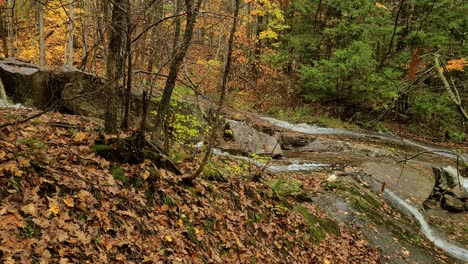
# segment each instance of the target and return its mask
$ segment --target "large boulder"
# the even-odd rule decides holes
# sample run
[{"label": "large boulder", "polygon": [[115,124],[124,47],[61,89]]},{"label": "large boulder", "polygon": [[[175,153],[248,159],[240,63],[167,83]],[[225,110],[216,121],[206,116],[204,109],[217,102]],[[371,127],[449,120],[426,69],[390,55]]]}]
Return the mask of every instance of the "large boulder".
[{"label": "large boulder", "polygon": [[276,138],[265,133],[259,131],[250,126],[249,126],[238,121],[228,120],[226,125],[226,129],[232,131],[232,136],[235,143],[238,148],[248,153],[263,154],[280,155],[282,154],[282,150],[280,145]]},{"label": "large boulder", "polygon": [[387,161],[388,162],[367,161],[362,164],[363,172],[371,176],[380,182],[385,182],[387,186],[397,193],[401,197],[409,200],[418,206],[422,204],[431,194],[435,184],[435,180],[433,176],[432,168],[426,164],[413,161],[409,161],[405,164]]},{"label": "large boulder", "polygon": [[[36,107],[43,108],[54,106],[55,109],[66,113],[103,118],[105,113],[106,99],[105,89],[106,79],[90,73],[83,72],[72,66],[63,66],[52,69],[40,68],[32,64],[18,60],[14,58],[8,58],[6,59],[0,59],[0,77],[3,82],[7,96],[14,102]],[[134,89],[131,93],[130,102],[130,119],[133,125],[138,124],[141,119],[142,107],[142,92]],[[156,102],[151,102],[149,106],[149,111],[156,110]],[[151,115],[149,115],[149,122],[151,123]]]},{"label": "large boulder", "polygon": [[51,99],[57,95],[57,91],[50,86],[49,83],[50,75],[46,72],[41,70],[35,65],[12,58],[5,59],[0,59],[0,77],[3,83],[7,95],[13,102],[43,107],[50,105]]},{"label": "large boulder", "polygon": [[465,203],[464,203],[457,198],[453,196],[449,195],[444,195],[443,198],[442,203],[442,207],[448,211],[457,213],[459,212],[463,212],[465,209]]}]

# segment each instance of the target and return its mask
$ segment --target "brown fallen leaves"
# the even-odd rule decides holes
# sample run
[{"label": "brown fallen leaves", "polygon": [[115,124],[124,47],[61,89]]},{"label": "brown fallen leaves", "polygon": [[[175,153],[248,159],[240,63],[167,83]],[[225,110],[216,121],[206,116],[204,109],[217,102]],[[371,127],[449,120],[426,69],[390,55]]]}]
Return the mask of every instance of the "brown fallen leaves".
[{"label": "brown fallen leaves", "polygon": [[[0,261],[7,263],[167,263],[377,263],[378,255],[358,233],[349,228],[341,228],[339,236],[328,236],[316,245],[302,214],[291,209],[297,201],[290,199],[281,202],[265,184],[252,182],[240,174],[226,175],[228,183],[198,179],[193,186],[181,186],[176,176],[160,168],[156,176],[150,172],[153,165],[148,161],[138,165],[119,165],[131,185],[110,175],[111,163],[95,155],[92,149],[96,124],[84,118],[50,113],[30,122],[14,127],[6,127],[0,131]],[[302,203],[304,207],[316,216],[326,217],[314,203]],[[8,121],[9,117],[17,114],[1,108],[0,123]],[[72,128],[48,125],[49,121],[73,124]],[[311,190],[318,188],[317,182],[304,178],[304,185],[309,185]],[[196,166],[185,164],[187,168]],[[271,208],[279,208],[279,213]]]}]

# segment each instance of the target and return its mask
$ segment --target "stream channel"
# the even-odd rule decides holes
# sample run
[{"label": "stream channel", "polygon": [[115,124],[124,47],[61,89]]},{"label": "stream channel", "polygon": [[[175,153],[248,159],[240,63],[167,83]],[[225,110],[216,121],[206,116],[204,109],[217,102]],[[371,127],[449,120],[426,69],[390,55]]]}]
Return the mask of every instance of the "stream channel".
[{"label": "stream channel", "polygon": [[[345,189],[355,188],[360,193],[385,201],[396,213],[372,217],[364,208],[366,218],[360,217],[364,213],[356,211],[351,199],[336,192],[325,192],[314,196],[314,201],[336,220],[357,223],[363,227],[363,232],[370,243],[380,249],[382,263],[468,263],[468,211],[456,213],[448,212],[433,202],[429,204],[428,199],[433,192],[436,182],[433,168],[444,168],[448,171],[456,171],[457,163],[457,155],[452,151],[407,139],[399,138],[391,134],[372,132],[357,132],[339,129],[317,127],[306,124],[292,124],[271,118],[255,116],[255,118],[274,127],[279,131],[292,132],[313,137],[311,141],[305,146],[283,150],[282,158],[266,164],[248,157],[231,155],[220,149],[214,149],[214,155],[223,155],[247,161],[261,167],[265,166],[270,173],[285,173],[298,172],[311,175],[321,174],[334,186],[340,186],[342,182],[348,185]],[[468,179],[458,175],[458,191],[466,195],[468,187]],[[460,154],[458,158],[468,159],[468,155]],[[400,227],[391,235],[393,225]],[[371,221],[378,218],[386,218],[387,220]],[[394,233],[403,233],[402,237],[397,237]],[[401,254],[402,249],[410,254]]]}]

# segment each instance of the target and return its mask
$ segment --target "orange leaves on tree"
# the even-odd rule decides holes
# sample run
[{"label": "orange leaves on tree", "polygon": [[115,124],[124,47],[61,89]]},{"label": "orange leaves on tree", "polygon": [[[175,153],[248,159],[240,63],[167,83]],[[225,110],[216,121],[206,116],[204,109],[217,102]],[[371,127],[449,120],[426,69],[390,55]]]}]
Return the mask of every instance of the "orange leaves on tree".
[{"label": "orange leaves on tree", "polygon": [[454,70],[459,71],[464,71],[464,67],[467,67],[468,65],[468,60],[467,60],[464,58],[459,58],[461,59],[450,60],[447,62],[446,69],[450,71]]},{"label": "orange leaves on tree", "polygon": [[411,55],[409,69],[409,75],[408,80],[411,84],[415,79],[415,77],[418,72],[422,69],[420,64],[421,60],[421,59],[419,56],[419,54],[420,50],[418,46],[415,50],[411,51]]}]

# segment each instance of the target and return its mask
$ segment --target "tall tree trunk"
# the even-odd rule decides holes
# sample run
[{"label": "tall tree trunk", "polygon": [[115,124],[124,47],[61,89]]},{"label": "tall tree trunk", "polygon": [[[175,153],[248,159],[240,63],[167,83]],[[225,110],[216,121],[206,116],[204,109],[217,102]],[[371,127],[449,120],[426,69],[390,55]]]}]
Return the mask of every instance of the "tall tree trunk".
[{"label": "tall tree trunk", "polygon": [[[7,22],[4,18],[6,17],[4,15],[0,13],[0,34],[2,39],[2,43],[3,51],[5,57],[9,57],[8,39],[8,35]],[[0,12],[5,12],[7,11],[1,10]]]},{"label": "tall tree trunk", "polygon": [[447,79],[444,74],[444,70],[446,73],[446,68],[441,66],[440,59],[438,54],[436,54],[434,60],[435,69],[439,77],[442,81],[445,88],[450,98],[455,104],[457,108],[464,120],[464,121],[468,121],[468,113],[463,107],[463,105],[457,88],[455,84],[452,79],[452,85],[450,85]]},{"label": "tall tree trunk", "polygon": [[44,26],[43,9],[43,5],[40,1],[36,1],[37,14],[38,18],[39,36],[39,66],[41,67],[45,67],[46,63],[45,56],[45,39]]},{"label": "tall tree trunk", "polygon": [[15,0],[9,0],[7,1],[9,10],[8,19],[8,27],[9,45],[10,49],[9,47],[10,55],[13,57],[17,56],[16,55],[16,51],[14,43],[15,43],[16,32],[15,29],[14,18],[16,2]]},{"label": "tall tree trunk", "polygon": [[73,46],[74,38],[73,34],[74,28],[74,1],[76,0],[69,0],[69,12],[68,16],[69,20],[68,41],[68,47],[66,57],[65,55],[66,60],[66,64],[71,65],[73,65],[73,59],[74,53]]},{"label": "tall tree trunk", "polygon": [[[179,43],[180,34],[181,28],[181,22],[180,18],[177,18],[175,21],[175,29],[173,43],[172,47],[173,49],[173,55],[174,57],[177,51],[177,47]],[[175,10],[174,9],[175,14],[179,14],[181,10],[181,5],[182,5],[181,1],[183,0],[174,0],[176,1]]]},{"label": "tall tree trunk", "polygon": [[83,70],[86,69],[86,66],[89,54],[88,53],[88,44],[87,40],[88,36],[88,18],[90,14],[90,4],[88,0],[83,0],[83,4],[82,27],[82,38],[83,46],[81,60],[81,67],[79,67]]},{"label": "tall tree trunk", "polygon": [[125,5],[128,0],[115,0],[112,9],[112,18],[110,26],[110,37],[108,46],[107,69],[106,101],[105,124],[105,131],[112,133],[117,131],[117,115],[119,111],[119,100],[118,100],[120,80],[122,76],[124,59],[123,50],[125,46],[124,39],[125,28],[126,22]]},{"label": "tall tree trunk", "polygon": [[239,11],[240,0],[235,0],[234,19],[231,29],[229,37],[225,65],[223,74],[222,79],[222,83],[220,89],[221,94],[219,99],[215,116],[215,122],[212,129],[209,143],[207,151],[199,167],[196,172],[182,180],[187,181],[192,181],[199,176],[202,172],[204,167],[208,161],[211,155],[211,151],[214,146],[221,124],[219,116],[220,116],[226,95],[227,92],[230,69],[232,62],[232,55],[234,43],[234,37],[236,30],[237,23]]},{"label": "tall tree trunk", "polygon": [[127,25],[126,34],[126,44],[127,66],[127,76],[126,90],[124,98],[124,115],[122,123],[122,129],[128,129],[129,127],[130,100],[132,87],[132,45],[131,47],[132,41],[132,28],[133,26],[131,22],[131,4],[129,0],[127,0],[126,7],[127,7],[126,12],[126,21]]},{"label": "tall tree trunk", "polygon": [[161,100],[159,104],[156,118],[155,129],[153,135],[153,139],[158,138],[162,130],[168,111],[169,113],[170,102],[172,95],[173,90],[175,86],[177,77],[179,70],[190,44],[192,38],[197,16],[202,0],[196,0],[195,4],[190,0],[185,0],[187,11],[186,20],[186,24],[183,41],[180,45],[176,50],[175,55],[172,61]]}]

